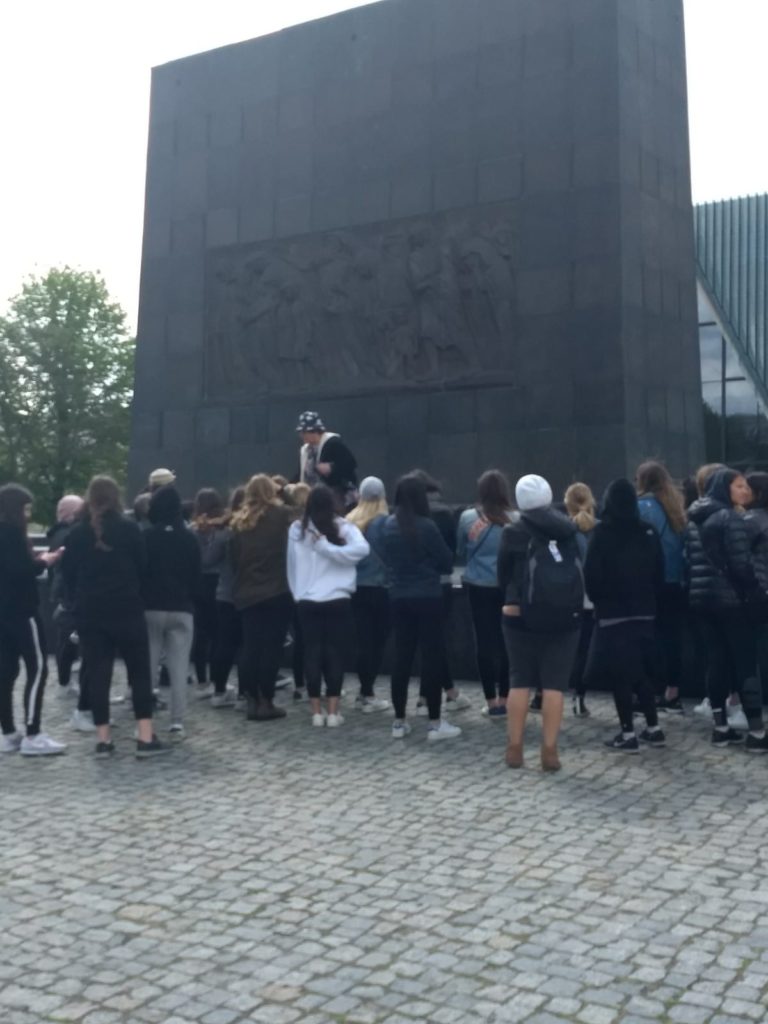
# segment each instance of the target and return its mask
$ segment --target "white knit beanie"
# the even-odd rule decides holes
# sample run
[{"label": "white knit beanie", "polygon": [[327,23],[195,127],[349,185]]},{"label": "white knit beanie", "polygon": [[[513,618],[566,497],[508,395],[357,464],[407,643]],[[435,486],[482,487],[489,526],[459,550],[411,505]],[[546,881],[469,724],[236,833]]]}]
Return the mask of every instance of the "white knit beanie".
[{"label": "white knit beanie", "polygon": [[553,496],[551,488],[548,482],[540,476],[531,474],[522,477],[517,483],[515,490],[516,502],[520,511],[529,511],[548,507],[552,504]]}]

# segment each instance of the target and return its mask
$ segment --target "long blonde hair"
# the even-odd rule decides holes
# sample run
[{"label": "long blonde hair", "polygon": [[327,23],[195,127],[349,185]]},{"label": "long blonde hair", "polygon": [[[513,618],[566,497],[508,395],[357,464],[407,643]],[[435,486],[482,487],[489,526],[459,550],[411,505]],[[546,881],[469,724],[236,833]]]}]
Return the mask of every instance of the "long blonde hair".
[{"label": "long blonde hair", "polygon": [[270,507],[279,507],[280,503],[277,496],[277,491],[273,480],[265,474],[257,474],[250,479],[245,489],[245,497],[242,507],[232,515],[231,525],[232,529],[238,532],[254,529]]},{"label": "long blonde hair", "polygon": [[662,463],[654,461],[647,461],[638,467],[636,478],[637,493],[640,497],[647,496],[654,496],[663,509],[673,533],[681,534],[686,527],[687,519],[682,495],[675,485],[667,469]]},{"label": "long blonde hair", "polygon": [[590,532],[596,526],[596,519],[595,512],[596,504],[594,496],[589,486],[580,482],[572,484],[567,490],[564,499],[567,512],[579,530],[584,533]]},{"label": "long blonde hair", "polygon": [[385,496],[384,495],[374,500],[362,501],[346,516],[347,520],[358,528],[363,533],[374,519],[380,516],[389,514],[389,507]]}]

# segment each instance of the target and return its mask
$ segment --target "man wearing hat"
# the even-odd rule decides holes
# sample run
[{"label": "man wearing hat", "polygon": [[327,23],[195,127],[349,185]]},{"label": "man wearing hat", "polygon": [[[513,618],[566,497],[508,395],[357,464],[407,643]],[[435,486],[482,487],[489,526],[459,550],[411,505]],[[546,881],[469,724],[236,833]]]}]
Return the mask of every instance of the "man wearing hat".
[{"label": "man wearing hat", "polygon": [[148,491],[152,493],[164,486],[170,485],[175,483],[176,477],[174,473],[170,470],[165,468],[159,468],[152,471],[149,476],[148,483]]},{"label": "man wearing hat", "polygon": [[354,456],[338,435],[327,431],[319,414],[313,411],[306,411],[301,414],[296,428],[303,442],[300,453],[299,481],[312,486],[322,482],[336,493],[342,511],[353,507],[357,501],[357,464]]}]

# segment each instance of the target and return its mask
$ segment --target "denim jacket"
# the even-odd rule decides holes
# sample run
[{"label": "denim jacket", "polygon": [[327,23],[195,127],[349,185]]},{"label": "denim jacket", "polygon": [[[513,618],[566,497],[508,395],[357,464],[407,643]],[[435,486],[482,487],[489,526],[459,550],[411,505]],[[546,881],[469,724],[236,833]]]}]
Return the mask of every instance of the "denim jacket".
[{"label": "denim jacket", "polygon": [[465,583],[477,586],[498,587],[497,570],[498,553],[503,530],[502,526],[488,522],[475,507],[464,511],[459,519],[457,542],[457,554],[459,562],[466,566],[462,576]]},{"label": "denim jacket", "polygon": [[660,539],[664,558],[664,575],[665,583],[683,584],[683,534],[677,534],[672,528],[663,507],[656,497],[649,495],[644,495],[637,500],[641,520],[655,527]]},{"label": "denim jacket", "polygon": [[357,564],[357,587],[388,587],[390,583],[388,570],[381,556],[383,527],[387,519],[387,515],[380,515],[370,522],[363,533],[370,546],[370,554]]}]

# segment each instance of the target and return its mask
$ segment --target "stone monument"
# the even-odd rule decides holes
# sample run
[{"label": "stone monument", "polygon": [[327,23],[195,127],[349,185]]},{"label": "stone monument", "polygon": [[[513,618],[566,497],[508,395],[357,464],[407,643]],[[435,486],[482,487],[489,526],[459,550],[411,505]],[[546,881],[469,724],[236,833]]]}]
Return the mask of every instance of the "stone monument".
[{"label": "stone monument", "polygon": [[649,455],[663,456],[676,474],[686,472],[701,457],[702,437],[682,0],[384,0],[334,16],[165,65],[153,70],[131,468],[134,487],[157,464],[174,468],[186,493],[203,484],[231,485],[260,470],[290,473],[296,465],[295,421],[302,408],[319,409],[330,428],[345,434],[362,468],[388,480],[419,464],[444,481],[449,499],[470,501],[478,473],[489,467],[546,474],[558,489],[577,477],[599,487]]}]

